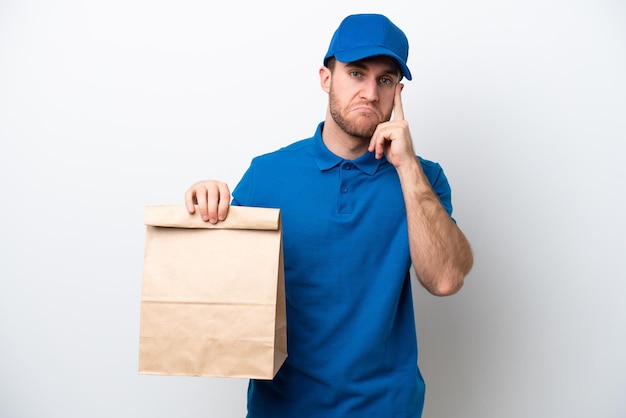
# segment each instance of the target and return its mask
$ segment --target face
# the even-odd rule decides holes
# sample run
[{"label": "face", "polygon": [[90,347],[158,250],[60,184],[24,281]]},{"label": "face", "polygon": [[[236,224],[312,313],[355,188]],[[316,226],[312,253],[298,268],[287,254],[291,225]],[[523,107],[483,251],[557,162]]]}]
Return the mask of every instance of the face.
[{"label": "face", "polygon": [[352,136],[369,140],[379,124],[390,119],[393,107],[395,86],[400,80],[399,72],[395,60],[387,57],[376,57],[352,63],[344,63],[337,61],[326,84],[329,95],[329,108],[331,116],[336,124],[345,132]]}]

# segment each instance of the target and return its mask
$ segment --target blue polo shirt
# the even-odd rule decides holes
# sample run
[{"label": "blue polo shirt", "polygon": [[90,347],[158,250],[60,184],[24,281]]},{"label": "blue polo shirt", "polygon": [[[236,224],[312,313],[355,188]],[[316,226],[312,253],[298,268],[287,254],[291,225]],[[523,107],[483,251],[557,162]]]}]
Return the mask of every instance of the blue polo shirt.
[{"label": "blue polo shirt", "polygon": [[[299,141],[272,153],[256,157],[233,192],[233,205],[280,208],[282,218],[287,318],[288,358],[272,381],[251,380],[248,391],[248,418],[420,417],[423,406],[425,386],[417,364],[417,346],[409,270],[411,265],[405,207],[399,180],[395,169],[386,159],[376,160],[371,152],[355,160],[345,160],[331,153],[322,142],[322,122],[313,137]],[[450,187],[440,165],[420,158],[423,169],[447,211],[451,214]]]}]

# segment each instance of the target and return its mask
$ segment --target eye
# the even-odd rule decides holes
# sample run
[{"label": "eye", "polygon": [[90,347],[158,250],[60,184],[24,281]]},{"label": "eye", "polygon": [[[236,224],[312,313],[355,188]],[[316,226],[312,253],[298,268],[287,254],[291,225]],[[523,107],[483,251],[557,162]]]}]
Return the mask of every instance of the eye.
[{"label": "eye", "polygon": [[391,78],[385,77],[381,77],[380,79],[380,83],[385,85],[389,85],[393,83],[393,80]]},{"label": "eye", "polygon": [[351,77],[357,78],[361,77],[362,73],[356,70],[351,70],[350,73]]}]

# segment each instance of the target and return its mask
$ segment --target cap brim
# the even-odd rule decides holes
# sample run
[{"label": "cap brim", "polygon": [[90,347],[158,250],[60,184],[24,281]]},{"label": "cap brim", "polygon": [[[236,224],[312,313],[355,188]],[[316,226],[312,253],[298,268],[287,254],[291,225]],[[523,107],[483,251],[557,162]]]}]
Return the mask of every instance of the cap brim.
[{"label": "cap brim", "polygon": [[388,50],[388,49],[376,46],[366,46],[368,47],[363,47],[337,52],[334,55],[336,59],[342,62],[353,62],[368,58],[375,56],[388,56],[396,60],[400,68],[403,75],[406,79],[411,80],[412,76],[409,69],[400,57]]}]

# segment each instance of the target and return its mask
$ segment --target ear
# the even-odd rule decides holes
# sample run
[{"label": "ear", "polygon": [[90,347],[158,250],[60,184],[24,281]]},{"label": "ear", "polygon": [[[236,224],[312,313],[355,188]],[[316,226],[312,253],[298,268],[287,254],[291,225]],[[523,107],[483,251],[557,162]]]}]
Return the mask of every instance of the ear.
[{"label": "ear", "polygon": [[322,66],[319,70],[320,81],[320,85],[322,89],[323,90],[327,93],[331,92],[330,91],[330,89],[331,77],[332,77],[330,69],[324,66]]}]

